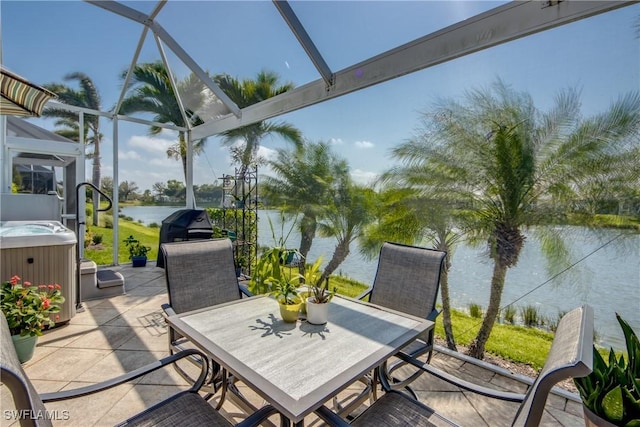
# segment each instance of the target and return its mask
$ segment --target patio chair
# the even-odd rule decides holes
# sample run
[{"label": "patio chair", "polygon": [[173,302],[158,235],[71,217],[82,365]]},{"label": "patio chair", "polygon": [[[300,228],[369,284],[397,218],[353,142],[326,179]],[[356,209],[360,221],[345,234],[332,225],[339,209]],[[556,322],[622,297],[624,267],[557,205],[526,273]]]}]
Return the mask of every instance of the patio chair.
[{"label": "patio chair", "polygon": [[[228,239],[210,239],[165,243],[161,244],[161,253],[164,258],[165,274],[169,303],[162,305],[165,315],[169,316],[236,300],[241,298],[243,294],[250,297],[250,292],[238,284],[235,269],[232,242]],[[192,347],[187,339],[183,337],[175,330],[170,327],[168,333],[170,354]],[[214,394],[220,384],[216,379],[219,373],[219,366],[211,360],[212,368],[212,382]],[[188,381],[193,381],[190,375],[176,363],[175,369]],[[188,360],[199,364],[198,360],[194,358]]]},{"label": "patio chair", "polygon": [[[100,392],[141,377],[175,362],[185,357],[199,357],[202,361],[200,374],[194,384],[188,389],[160,402],[122,422],[118,426],[199,426],[203,425],[214,426],[230,426],[234,425],[225,418],[198,393],[208,375],[208,361],[202,353],[193,349],[175,354],[110,380],[81,388],[52,393],[38,394],[19,362],[4,314],[0,314],[0,340],[1,344],[0,355],[0,371],[3,383],[12,394],[16,411],[4,410],[18,417],[21,426],[52,426],[52,421],[45,415],[52,413],[47,411],[44,403],[70,399]],[[243,420],[238,426],[257,426],[270,415],[277,413],[273,407],[267,405]],[[83,414],[70,414],[78,423]]]},{"label": "patio chair", "polygon": [[[502,392],[477,385],[463,380],[403,353],[396,355],[403,360],[436,377],[464,389],[485,396],[502,400],[521,403],[511,426],[533,427],[540,424],[549,392],[556,383],[567,378],[583,377],[591,373],[593,358],[593,309],[586,305],[575,309],[565,315],[559,323],[548,357],[538,377],[524,394]],[[349,424],[326,407],[321,407],[316,413],[329,424],[339,426],[405,426],[410,427],[447,425],[452,426],[458,425],[402,391],[391,390],[388,380],[381,372],[381,382],[386,393]]]},{"label": "patio chair", "polygon": [[[376,275],[372,287],[357,298],[363,299],[369,296],[369,302],[392,309],[430,320],[434,322],[441,311],[435,308],[440,284],[440,278],[447,252],[414,246],[385,242],[381,247]],[[433,330],[429,335],[415,342],[410,349],[404,348],[413,357],[423,354],[427,354],[427,361],[430,360],[433,348]]]},{"label": "patio chair", "polygon": [[[380,250],[377,270],[373,286],[356,298],[363,299],[369,297],[368,301],[391,309],[434,321],[440,312],[435,306],[440,284],[440,277],[447,252],[385,241]],[[426,354],[426,361],[430,361],[433,349],[433,329],[428,335],[409,344],[404,350],[413,357],[419,357]],[[388,366],[387,376],[392,378],[392,389],[403,389],[422,374],[422,370],[417,370],[401,380],[392,374],[406,363],[398,361]],[[349,414],[366,399],[368,387],[348,404],[340,404],[334,398],[334,408],[344,414]],[[370,385],[372,401],[376,399],[376,379],[374,374],[361,379],[364,383]]]}]

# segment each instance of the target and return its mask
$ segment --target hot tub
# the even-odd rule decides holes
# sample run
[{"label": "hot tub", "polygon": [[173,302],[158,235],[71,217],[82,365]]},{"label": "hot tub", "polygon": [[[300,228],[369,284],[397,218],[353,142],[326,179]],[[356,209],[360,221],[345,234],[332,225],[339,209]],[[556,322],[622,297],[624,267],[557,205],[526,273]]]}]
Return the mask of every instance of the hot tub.
[{"label": "hot tub", "polygon": [[20,276],[23,281],[28,281],[35,285],[44,284],[59,284],[65,300],[61,307],[57,323],[67,322],[76,314],[75,305],[75,246],[77,240],[74,232],[65,227],[59,221],[0,221],[0,280],[5,281],[16,275]]}]

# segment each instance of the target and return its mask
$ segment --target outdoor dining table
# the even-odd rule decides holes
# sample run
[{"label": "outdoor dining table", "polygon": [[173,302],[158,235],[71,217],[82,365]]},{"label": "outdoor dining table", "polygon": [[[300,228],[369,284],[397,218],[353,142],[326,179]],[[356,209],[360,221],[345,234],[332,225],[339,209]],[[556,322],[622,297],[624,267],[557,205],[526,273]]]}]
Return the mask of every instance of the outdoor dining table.
[{"label": "outdoor dining table", "polygon": [[328,324],[314,325],[300,320],[295,323],[286,323],[280,319],[278,301],[266,296],[256,296],[168,317],[169,324],[192,341],[205,353],[262,397],[292,422],[298,423],[328,400],[386,360],[407,344],[433,328],[433,322],[362,301],[335,295],[330,303]]}]

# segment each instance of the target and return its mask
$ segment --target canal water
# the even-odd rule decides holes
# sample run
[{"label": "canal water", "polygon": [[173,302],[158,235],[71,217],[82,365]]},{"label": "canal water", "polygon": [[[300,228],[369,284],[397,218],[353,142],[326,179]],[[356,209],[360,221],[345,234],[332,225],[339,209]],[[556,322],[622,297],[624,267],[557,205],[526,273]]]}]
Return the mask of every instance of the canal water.
[{"label": "canal water", "polygon": [[[508,270],[501,306],[513,303],[518,308],[532,305],[538,308],[541,315],[555,320],[559,314],[585,303],[594,307],[596,320],[595,328],[598,341],[603,345],[620,349],[624,348],[624,340],[614,314],[618,311],[640,336],[640,233],[631,234],[617,230],[591,230],[581,227],[564,226],[560,230],[576,264],[566,271],[549,271],[539,242],[532,236],[527,237],[518,265]],[[485,252],[486,248],[459,244],[453,254],[449,280],[452,306],[465,311],[471,302],[487,307],[492,264]],[[357,243],[353,243],[350,254],[335,273],[369,284],[373,283],[378,259],[367,259],[360,254]],[[290,229],[290,224],[281,225],[279,211],[259,211],[259,244],[268,246],[285,237]],[[122,207],[121,213],[148,225],[152,223],[161,224],[162,220],[181,207],[154,206]],[[324,263],[329,262],[336,242],[331,238],[315,238],[309,257],[311,261],[322,255]],[[293,229],[285,242],[288,247],[299,247],[299,234]],[[269,223],[269,218],[273,226],[273,234]]]}]

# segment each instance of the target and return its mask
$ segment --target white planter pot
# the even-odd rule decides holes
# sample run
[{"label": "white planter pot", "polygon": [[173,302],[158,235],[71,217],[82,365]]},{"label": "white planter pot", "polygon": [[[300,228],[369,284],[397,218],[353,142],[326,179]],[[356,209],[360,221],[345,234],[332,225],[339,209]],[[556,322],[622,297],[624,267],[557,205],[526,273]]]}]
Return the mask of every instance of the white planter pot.
[{"label": "white planter pot", "polygon": [[309,297],[306,304],[307,316],[307,322],[311,324],[321,325],[327,323],[328,319],[328,315],[329,303],[323,303],[321,304],[315,303],[313,298]]}]

